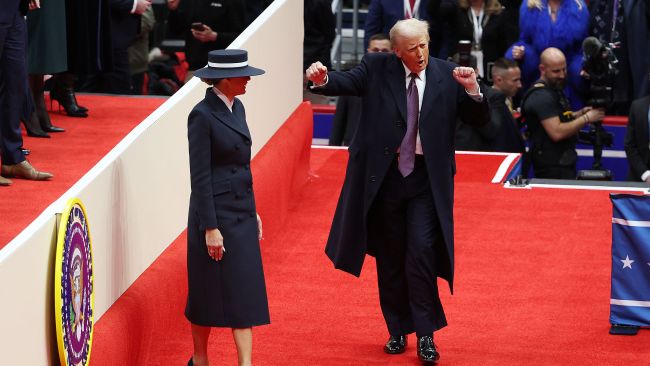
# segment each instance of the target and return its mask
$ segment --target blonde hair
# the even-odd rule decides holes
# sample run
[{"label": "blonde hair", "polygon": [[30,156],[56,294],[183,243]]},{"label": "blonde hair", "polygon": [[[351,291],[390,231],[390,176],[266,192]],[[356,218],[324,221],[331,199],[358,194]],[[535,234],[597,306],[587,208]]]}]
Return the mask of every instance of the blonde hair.
[{"label": "blonde hair", "polygon": [[398,44],[397,40],[401,37],[406,37],[425,36],[427,41],[430,41],[429,31],[429,25],[427,21],[420,20],[413,18],[409,18],[411,19],[399,20],[391,29],[389,35],[391,43],[394,47]]},{"label": "blonde hair", "polygon": [[[543,5],[541,0],[527,0],[527,6],[529,9],[532,8],[536,8],[539,10],[543,10]],[[573,0],[578,6],[578,10],[580,10],[581,11],[584,5],[583,1],[581,0]]]},{"label": "blonde hair", "polygon": [[[500,14],[503,9],[503,7],[499,0],[484,0],[485,8],[485,14],[489,15],[496,14]],[[459,7],[463,9],[468,9],[471,5],[469,0],[458,0]]]}]

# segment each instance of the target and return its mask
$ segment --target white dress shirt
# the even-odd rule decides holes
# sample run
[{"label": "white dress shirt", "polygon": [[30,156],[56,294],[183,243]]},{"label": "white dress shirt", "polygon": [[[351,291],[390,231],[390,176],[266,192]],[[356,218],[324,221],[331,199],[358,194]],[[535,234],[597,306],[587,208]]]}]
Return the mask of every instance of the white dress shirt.
[{"label": "white dress shirt", "polygon": [[[426,83],[426,69],[418,73],[415,83],[418,91],[419,102],[418,111],[418,129],[417,134],[416,141],[415,154],[423,155],[419,131],[419,120],[420,122],[419,114],[422,109],[422,105],[424,92]],[[408,92],[408,86],[411,80],[411,72],[409,68],[403,63],[404,68],[405,72],[405,86]],[[482,101],[483,96],[479,87],[478,93],[474,94],[470,93],[466,90],[466,93],[473,99],[478,102]]]},{"label": "white dress shirt", "polygon": [[224,94],[215,86],[213,86],[213,90],[218,97],[224,102],[228,109],[232,112],[233,105],[234,103],[234,98],[231,102],[228,97]]}]

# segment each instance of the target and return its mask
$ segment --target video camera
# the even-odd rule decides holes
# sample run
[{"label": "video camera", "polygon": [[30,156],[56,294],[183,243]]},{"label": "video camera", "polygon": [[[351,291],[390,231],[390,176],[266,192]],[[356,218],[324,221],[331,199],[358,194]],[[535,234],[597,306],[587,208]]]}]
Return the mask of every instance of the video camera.
[{"label": "video camera", "polygon": [[[589,95],[586,104],[595,108],[607,108],[611,106],[613,99],[612,87],[615,75],[618,73],[616,66],[618,62],[610,46],[602,43],[595,37],[590,36],[585,39],[582,44],[583,56],[583,69],[589,76]],[[579,172],[578,179],[601,180],[611,180],[611,172],[603,168],[601,163],[603,147],[608,147],[612,146],[613,140],[613,135],[605,131],[602,125],[602,122],[598,121],[591,124],[589,131],[579,131],[578,140],[582,143],[594,146],[594,161],[592,165],[592,170],[583,170]]]},{"label": "video camera", "polygon": [[586,104],[595,108],[606,108],[610,106],[613,100],[612,87],[614,78],[618,72],[616,65],[618,61],[612,50],[612,45],[607,45],[600,42],[597,38],[590,36],[585,39],[582,44],[583,56],[583,69],[587,74],[590,82],[589,93],[589,97]]}]

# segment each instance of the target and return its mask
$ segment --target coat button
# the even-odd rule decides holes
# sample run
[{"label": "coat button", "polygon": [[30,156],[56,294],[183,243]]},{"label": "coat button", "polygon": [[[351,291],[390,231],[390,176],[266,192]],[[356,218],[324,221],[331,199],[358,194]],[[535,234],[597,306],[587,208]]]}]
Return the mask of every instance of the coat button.
[{"label": "coat button", "polygon": [[242,197],[243,196],[239,193],[236,193],[235,196],[236,199],[241,199]]},{"label": "coat button", "polygon": [[249,170],[250,169],[250,165],[248,164],[247,164],[244,166],[246,170]]},{"label": "coat button", "polygon": [[249,187],[247,190],[248,193],[250,194],[252,192],[252,188]]},{"label": "coat button", "polygon": [[231,171],[234,175],[237,171],[237,168],[235,167],[234,166],[231,170]]},{"label": "coat button", "polygon": [[384,147],[384,155],[390,155],[390,151],[388,147]]},{"label": "coat button", "polygon": [[244,143],[247,145],[251,145],[251,141],[250,140],[246,140]]},{"label": "coat button", "polygon": [[370,176],[370,180],[371,182],[375,182],[377,180],[376,176],[372,175],[374,176]]},{"label": "coat button", "polygon": [[243,216],[241,215],[240,214],[237,218],[238,223],[239,222],[243,220]]},{"label": "coat button", "polygon": [[254,212],[250,212],[249,215],[251,217],[255,217],[255,213]]}]

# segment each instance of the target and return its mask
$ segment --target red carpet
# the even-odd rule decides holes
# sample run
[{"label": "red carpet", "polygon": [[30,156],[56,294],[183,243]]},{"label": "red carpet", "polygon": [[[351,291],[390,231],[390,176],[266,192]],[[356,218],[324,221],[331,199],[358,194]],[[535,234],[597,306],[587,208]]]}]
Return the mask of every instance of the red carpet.
[{"label": "red carpet", "polygon": [[[516,190],[489,183],[502,157],[494,156],[459,155],[456,182],[456,280],[454,297],[440,284],[450,326],[435,334],[442,357],[440,365],[646,365],[650,357],[650,331],[644,329],[635,337],[608,336],[611,247],[611,208],[607,192],[551,189]],[[312,150],[310,156],[288,145],[274,145],[281,151],[260,153],[253,163],[258,204],[266,229],[262,248],[273,324],[254,329],[254,365],[418,365],[412,335],[406,355],[386,356],[381,350],[386,334],[378,303],[373,259],[369,257],[360,279],[335,270],[322,252],[343,177],[347,153],[340,150]],[[91,361],[93,365],[185,365],[192,351],[189,326],[183,315],[186,291],[185,233],[181,235],[105,314],[96,325]],[[73,119],[54,114],[55,123],[68,130],[48,140],[25,138],[25,144],[34,151],[30,159],[40,169],[51,170],[57,175],[51,183],[16,180],[14,187],[0,188],[0,247],[11,239],[56,198],[66,190],[162,101],[162,99],[80,96],[81,103],[91,108],[90,119]],[[209,352],[214,365],[235,365],[237,360],[229,330],[214,330]],[[279,132],[279,140],[303,143],[309,131],[305,128]],[[281,169],[303,171],[309,157],[311,175],[307,184],[297,175],[285,182]],[[299,109],[297,118],[304,118],[305,109]]]},{"label": "red carpet", "polygon": [[[611,210],[606,191],[507,190],[489,182],[502,157],[459,155],[456,197],[457,279],[455,296],[450,296],[445,285],[441,287],[450,326],[436,334],[436,341],[442,354],[441,365],[643,365],[650,359],[650,332],[643,330],[636,337],[616,337],[608,335]],[[311,154],[312,181],[294,195],[284,230],[262,242],[263,255],[273,324],[254,329],[254,364],[262,365],[418,365],[414,350],[415,338],[411,335],[408,353],[396,356],[384,355],[381,347],[387,335],[378,305],[374,261],[369,257],[360,280],[334,269],[322,252],[342,180],[347,155],[345,151],[315,149]],[[188,323],[183,316],[186,289],[185,266],[185,237],[183,233],[104,316],[96,326],[92,360],[93,365],[135,364],[146,365],[185,365],[192,349]],[[228,330],[215,330],[211,339],[210,354],[213,364],[236,365],[233,341]]]},{"label": "red carpet", "polygon": [[49,139],[27,137],[23,134],[24,146],[32,151],[27,158],[37,169],[52,172],[56,176],[49,182],[35,182],[17,179],[13,179],[14,184],[9,187],[0,187],[0,250],[32,221],[47,207],[65,192],[104,156],[125,136],[166,99],[156,97],[137,97],[88,95],[78,94],[78,102],[90,109],[89,118],[76,118],[68,117],[65,112],[59,113],[55,103],[55,112],[50,113],[53,124],[66,129],[64,133],[52,133]]}]

